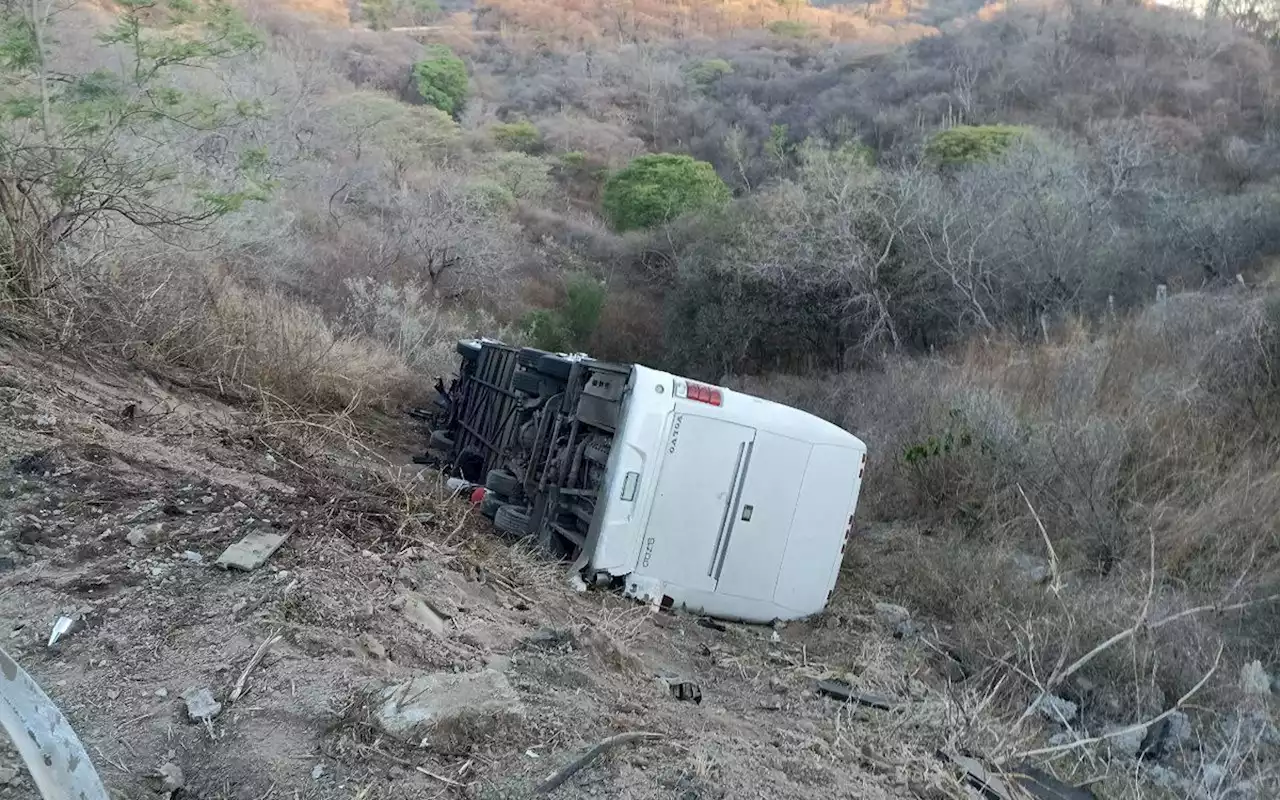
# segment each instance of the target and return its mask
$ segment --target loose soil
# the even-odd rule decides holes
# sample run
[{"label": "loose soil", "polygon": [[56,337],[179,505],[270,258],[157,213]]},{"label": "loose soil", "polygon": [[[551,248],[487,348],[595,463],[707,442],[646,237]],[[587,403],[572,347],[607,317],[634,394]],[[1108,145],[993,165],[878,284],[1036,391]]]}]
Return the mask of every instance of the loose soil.
[{"label": "loose soil", "polygon": [[[779,628],[708,624],[694,616],[656,613],[607,591],[574,592],[566,568],[501,538],[462,500],[443,497],[438,474],[412,467],[409,457],[425,439],[407,420],[382,419],[380,448],[342,436],[344,420],[272,419],[193,389],[195,376],[154,377],[119,365],[98,366],[0,344],[0,645],[31,673],[70,718],[115,797],[163,797],[152,774],[167,761],[181,767],[187,783],[176,797],[252,800],[271,798],[511,798],[528,796],[541,779],[610,734],[633,730],[660,732],[662,740],[626,745],[584,769],[556,792],[558,797],[677,798],[869,798],[949,796],[930,747],[892,714],[843,706],[813,690],[816,679],[837,673],[870,690],[906,699],[924,697],[929,674],[914,654],[868,618],[869,602],[843,589],[822,617]],[[526,723],[443,748],[389,740],[370,722],[368,691],[422,672],[484,670],[504,670],[527,709]],[[285,545],[254,573],[226,572],[212,565],[224,547],[257,528],[289,533]],[[397,598],[406,588],[420,592],[446,619],[442,637],[408,620]],[[207,686],[225,708],[208,726],[187,721],[181,694]],[[227,696],[260,643],[278,631],[282,638],[251,673],[246,694],[232,704]],[[37,797],[15,751],[0,749],[0,766],[19,769],[0,797]],[[63,614],[83,621],[52,648],[46,646],[52,625]],[[670,686],[686,680],[698,684],[702,702],[677,699]]]}]

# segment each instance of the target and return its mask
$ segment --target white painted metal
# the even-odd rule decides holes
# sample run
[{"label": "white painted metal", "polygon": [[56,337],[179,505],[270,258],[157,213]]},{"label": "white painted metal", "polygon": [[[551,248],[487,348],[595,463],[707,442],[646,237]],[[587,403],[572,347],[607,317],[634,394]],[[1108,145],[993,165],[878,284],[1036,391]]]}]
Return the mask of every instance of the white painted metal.
[{"label": "white painted metal", "polygon": [[822,610],[836,579],[852,514],[856,508],[866,447],[857,437],[832,424],[793,408],[722,388],[720,406],[689,399],[688,380],[638,366],[634,369],[609,463],[603,504],[597,508],[597,527],[581,560],[591,572],[624,576],[624,593],[650,602],[670,604],[725,618],[763,622],[809,616]]},{"label": "white painted metal", "polygon": [[108,800],[108,795],[82,744],[63,714],[38,685],[8,654],[0,649],[0,721],[14,746],[22,756],[34,783],[45,800]]}]

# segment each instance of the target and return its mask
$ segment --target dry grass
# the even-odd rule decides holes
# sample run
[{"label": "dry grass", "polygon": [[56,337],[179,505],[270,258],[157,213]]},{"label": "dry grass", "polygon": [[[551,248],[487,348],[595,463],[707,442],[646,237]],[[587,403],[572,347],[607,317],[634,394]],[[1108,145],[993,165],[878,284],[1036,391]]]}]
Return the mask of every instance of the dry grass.
[{"label": "dry grass", "polygon": [[[415,370],[398,347],[331,322],[319,310],[276,289],[253,289],[204,265],[177,265],[160,258],[143,258],[125,268],[92,273],[69,269],[65,281],[43,299],[32,320],[47,332],[42,338],[50,345],[126,359],[159,372],[186,371],[189,382],[224,396],[254,402],[272,414],[301,418],[311,414],[351,414],[373,409],[390,409],[424,396],[429,376]],[[444,337],[455,332],[438,324],[430,330]],[[420,343],[424,349],[438,346],[435,341]]]},{"label": "dry grass", "polygon": [[[1272,296],[1243,293],[1181,295],[1128,319],[1093,328],[1078,323],[1060,326],[1049,342],[1028,346],[1005,340],[977,342],[947,357],[885,363],[878,372],[813,379],[777,377],[752,383],[745,388],[805,407],[851,429],[867,440],[872,455],[859,520],[875,533],[850,551],[845,580],[870,596],[890,597],[944,625],[938,642],[957,655],[970,675],[949,713],[964,718],[964,709],[982,704],[989,732],[973,743],[991,752],[991,727],[1021,716],[1052,674],[1142,620],[1158,620],[1194,607],[1231,605],[1274,595],[1280,585],[1280,479],[1276,432],[1280,427],[1280,306]],[[1090,735],[1107,722],[1139,723],[1165,711],[1209,676],[1194,697],[1204,759],[1246,771],[1259,769],[1260,745],[1234,743],[1222,732],[1239,713],[1239,667],[1254,658],[1274,664],[1278,635],[1274,602],[1220,613],[1209,610],[1120,639],[1052,690],[1079,703]],[[1031,583],[1015,559],[1048,558],[1046,533],[1056,556],[1060,585]],[[1061,757],[1115,778],[1116,796],[1138,796],[1112,766],[1094,762],[1103,744]],[[997,747],[1012,753],[1031,748],[1048,734],[1040,723],[1020,726]],[[1235,752],[1226,762],[1211,752]]]}]

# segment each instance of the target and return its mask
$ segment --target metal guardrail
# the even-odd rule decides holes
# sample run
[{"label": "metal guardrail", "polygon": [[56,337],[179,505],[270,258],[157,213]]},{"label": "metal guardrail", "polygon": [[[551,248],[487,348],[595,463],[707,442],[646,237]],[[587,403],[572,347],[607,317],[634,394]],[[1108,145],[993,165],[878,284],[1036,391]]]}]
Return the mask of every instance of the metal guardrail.
[{"label": "metal guardrail", "polygon": [[109,796],[84,747],[64,715],[27,672],[20,667],[8,654],[0,649],[0,723],[23,758],[33,781],[45,800],[109,800]]}]

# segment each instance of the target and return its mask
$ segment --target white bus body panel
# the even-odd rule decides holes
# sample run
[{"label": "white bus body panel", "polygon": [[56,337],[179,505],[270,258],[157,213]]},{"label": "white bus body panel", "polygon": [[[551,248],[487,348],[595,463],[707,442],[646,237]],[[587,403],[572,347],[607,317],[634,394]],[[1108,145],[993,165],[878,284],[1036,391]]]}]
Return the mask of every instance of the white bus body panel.
[{"label": "white bus body panel", "polygon": [[835,583],[858,496],[866,448],[858,438],[836,426],[797,409],[724,389],[720,407],[675,396],[676,376],[637,366],[633,368],[629,392],[608,464],[608,482],[597,510],[599,529],[588,542],[587,570],[623,577],[627,595],[728,619],[758,622],[806,617],[823,610]]}]

